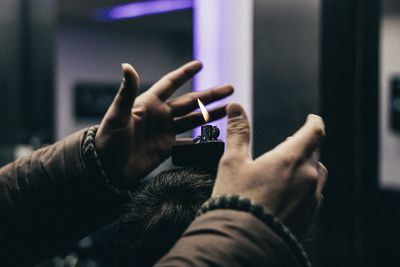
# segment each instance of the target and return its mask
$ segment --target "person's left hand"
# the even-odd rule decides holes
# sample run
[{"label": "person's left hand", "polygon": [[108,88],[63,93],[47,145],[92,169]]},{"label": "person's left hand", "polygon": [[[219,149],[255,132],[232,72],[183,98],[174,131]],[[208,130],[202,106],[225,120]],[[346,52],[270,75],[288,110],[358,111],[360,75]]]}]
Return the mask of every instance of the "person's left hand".
[{"label": "person's left hand", "polygon": [[297,236],[301,236],[307,228],[317,207],[322,203],[322,192],[328,175],[326,167],[319,161],[319,147],[325,137],[325,126],[321,117],[312,114],[308,116],[305,124],[292,136],[273,149],[253,160],[250,154],[250,125],[244,110],[239,104],[230,104],[227,108],[228,117],[227,138],[227,148],[219,163],[218,173],[213,190],[212,197],[231,195],[238,195],[242,197],[251,199],[254,203],[262,204],[283,221]]},{"label": "person's left hand", "polygon": [[[175,142],[180,140],[175,140],[176,134],[190,130],[204,123],[203,117],[200,112],[193,112],[197,107],[197,98],[201,99],[205,104],[216,101],[232,94],[234,88],[229,85],[220,86],[206,91],[189,93],[173,99],[167,100],[176,90],[201,70],[202,65],[198,60],[188,63],[164,76],[149,89],[136,98],[139,85],[139,76],[130,64],[123,64],[124,77],[120,89],[102,121],[98,130],[95,140],[97,150],[109,179],[116,185],[122,187],[128,187],[143,178],[151,171],[170,156],[171,149]],[[211,121],[226,116],[225,106],[210,110]]]}]

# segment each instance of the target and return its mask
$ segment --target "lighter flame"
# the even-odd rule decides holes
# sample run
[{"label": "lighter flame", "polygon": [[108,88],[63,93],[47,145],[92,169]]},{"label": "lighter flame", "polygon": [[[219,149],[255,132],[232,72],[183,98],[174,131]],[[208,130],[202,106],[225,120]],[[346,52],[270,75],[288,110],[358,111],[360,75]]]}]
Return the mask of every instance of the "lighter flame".
[{"label": "lighter flame", "polygon": [[209,122],[210,116],[207,110],[203,104],[199,99],[198,100],[197,98],[198,104],[202,113],[204,119],[207,124],[208,120]]}]

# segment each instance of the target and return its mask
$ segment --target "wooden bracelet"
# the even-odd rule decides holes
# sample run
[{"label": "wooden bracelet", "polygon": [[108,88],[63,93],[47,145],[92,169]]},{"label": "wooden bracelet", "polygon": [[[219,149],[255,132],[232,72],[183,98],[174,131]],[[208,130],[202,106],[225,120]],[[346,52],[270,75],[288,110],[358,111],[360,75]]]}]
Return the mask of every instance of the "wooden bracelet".
[{"label": "wooden bracelet", "polygon": [[82,154],[85,166],[89,173],[90,173],[102,180],[110,190],[116,194],[120,195],[121,197],[125,197],[129,195],[128,191],[117,188],[109,179],[103,167],[103,165],[98,155],[95,144],[95,139],[96,133],[98,129],[98,126],[92,126],[87,130],[82,146]]}]

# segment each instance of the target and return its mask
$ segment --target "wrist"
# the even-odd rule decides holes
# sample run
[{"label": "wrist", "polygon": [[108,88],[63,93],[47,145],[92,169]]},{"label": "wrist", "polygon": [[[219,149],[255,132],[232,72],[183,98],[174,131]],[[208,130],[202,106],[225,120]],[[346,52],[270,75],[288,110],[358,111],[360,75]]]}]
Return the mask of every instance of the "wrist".
[{"label": "wrist", "polygon": [[113,183],[110,179],[104,168],[104,165],[99,156],[97,148],[96,149],[95,139],[98,128],[98,126],[91,126],[87,131],[83,140],[82,147],[82,155],[84,166],[88,173],[92,176],[99,182],[103,184],[113,193],[120,196],[125,197],[129,195],[128,191],[121,188]]},{"label": "wrist", "polygon": [[272,230],[286,242],[296,256],[302,266],[306,266],[308,267],[312,266],[308,258],[308,256],[300,242],[297,239],[292,233],[289,228],[284,225],[279,218],[272,214],[267,208],[260,204],[253,203],[250,199],[241,197],[237,195],[222,195],[224,196],[214,197],[205,202],[199,210],[198,215],[199,216],[213,210],[224,209],[230,209],[240,211],[247,212],[251,214],[266,224]]}]

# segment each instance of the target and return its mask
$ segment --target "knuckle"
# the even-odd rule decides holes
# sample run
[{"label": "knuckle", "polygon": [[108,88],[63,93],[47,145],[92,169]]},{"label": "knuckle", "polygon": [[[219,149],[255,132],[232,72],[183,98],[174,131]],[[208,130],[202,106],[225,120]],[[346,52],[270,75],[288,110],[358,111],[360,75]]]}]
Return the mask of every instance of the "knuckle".
[{"label": "knuckle", "polygon": [[182,76],[186,78],[191,78],[193,76],[193,72],[187,69],[182,69],[180,73],[181,75]]},{"label": "knuckle", "polygon": [[170,76],[167,76],[166,78],[171,87],[178,87],[179,84],[177,79]]},{"label": "knuckle", "polygon": [[174,87],[180,86],[179,85],[179,79],[178,77],[182,75],[180,72],[171,72],[173,73],[166,74],[166,75],[162,77],[162,80],[166,82],[169,86]]},{"label": "knuckle", "polygon": [[185,95],[183,100],[185,101],[181,101],[182,103],[180,104],[188,104],[186,103],[194,104],[198,101],[196,100],[199,99],[201,100],[200,96],[197,94],[190,93],[186,95]]},{"label": "knuckle", "polygon": [[283,167],[288,168],[290,168],[298,162],[298,156],[293,153],[286,153],[282,156],[281,161],[281,163]]},{"label": "knuckle", "polygon": [[317,169],[311,166],[306,166],[302,171],[302,175],[307,184],[308,185],[312,187],[317,186],[319,179],[319,174]]},{"label": "knuckle", "polygon": [[223,156],[220,161],[219,163],[219,167],[222,168],[229,168],[233,166],[234,164],[234,163],[229,157],[225,156]]},{"label": "knuckle", "polygon": [[225,154],[221,159],[219,164],[221,168],[232,168],[236,166],[240,162],[240,158],[238,155],[234,154]]},{"label": "knuckle", "polygon": [[228,136],[237,135],[249,135],[250,133],[249,124],[241,118],[239,117],[234,117],[236,118],[231,118],[229,119]]},{"label": "knuckle", "polygon": [[218,87],[216,88],[209,89],[207,93],[208,93],[208,97],[211,98],[215,98],[217,97],[219,92],[219,88]]},{"label": "knuckle", "polygon": [[313,132],[314,136],[315,136],[319,139],[323,139],[326,135],[324,127],[321,125],[317,125],[319,126],[314,127]]}]

